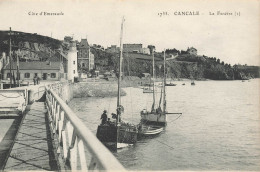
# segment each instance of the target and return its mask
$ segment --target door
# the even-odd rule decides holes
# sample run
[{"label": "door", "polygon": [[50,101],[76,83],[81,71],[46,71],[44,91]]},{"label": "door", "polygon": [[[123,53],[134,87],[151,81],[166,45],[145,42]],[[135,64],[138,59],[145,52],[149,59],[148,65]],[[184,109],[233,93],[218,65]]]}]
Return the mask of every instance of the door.
[{"label": "door", "polygon": [[43,80],[47,80],[47,73],[43,73]]}]

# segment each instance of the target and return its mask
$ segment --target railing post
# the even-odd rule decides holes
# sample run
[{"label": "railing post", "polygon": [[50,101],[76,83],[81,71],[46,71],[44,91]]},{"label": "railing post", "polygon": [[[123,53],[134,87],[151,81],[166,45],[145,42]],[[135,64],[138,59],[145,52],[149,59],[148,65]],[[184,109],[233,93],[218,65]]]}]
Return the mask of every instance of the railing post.
[{"label": "railing post", "polygon": [[67,128],[68,121],[65,121],[65,126],[63,126],[62,134],[62,138],[63,152],[64,159],[66,160],[67,158],[68,153],[67,140],[66,129],[67,131],[66,127]]},{"label": "railing post", "polygon": [[60,116],[60,118],[58,124],[59,125],[58,127],[59,139],[58,137],[60,143],[61,141],[61,131],[63,130],[64,120],[64,111],[61,111]]},{"label": "railing post", "polygon": [[56,132],[58,129],[58,125],[60,118],[60,105],[58,104],[57,103],[57,107],[55,115],[55,126]]},{"label": "railing post", "polygon": [[68,133],[68,137],[69,145],[71,145],[72,141],[73,132],[73,128],[69,120],[67,124]]},{"label": "railing post", "polygon": [[84,145],[82,140],[80,139],[78,139],[78,149],[80,161],[81,169],[82,171],[86,171],[87,169],[86,159]]},{"label": "railing post", "polygon": [[70,162],[71,170],[77,170],[77,149],[78,151],[77,146],[77,137],[75,133],[76,132],[73,132],[72,141],[70,147]]},{"label": "railing post", "polygon": [[87,169],[91,171],[94,170],[97,166],[97,165],[96,161],[94,157],[92,157],[89,165],[89,169]]}]

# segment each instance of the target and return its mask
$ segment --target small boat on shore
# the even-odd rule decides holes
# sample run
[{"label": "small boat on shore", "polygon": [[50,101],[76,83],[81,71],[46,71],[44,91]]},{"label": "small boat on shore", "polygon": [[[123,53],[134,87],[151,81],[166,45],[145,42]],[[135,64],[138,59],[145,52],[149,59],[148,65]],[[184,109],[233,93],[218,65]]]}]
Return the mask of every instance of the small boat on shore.
[{"label": "small boat on shore", "polygon": [[177,84],[172,83],[168,83],[168,85],[166,82],[165,86],[176,86]]},{"label": "small boat on shore", "polygon": [[152,125],[147,125],[144,124],[140,125],[138,129],[138,133],[139,137],[146,136],[156,135],[159,134],[163,131],[164,127]]},{"label": "small boat on shore", "polygon": [[193,85],[194,87],[195,83],[194,81],[193,81],[191,81],[191,85]]},{"label": "small boat on shore", "polygon": [[153,89],[147,88],[143,88],[143,93],[153,93],[155,91]]}]

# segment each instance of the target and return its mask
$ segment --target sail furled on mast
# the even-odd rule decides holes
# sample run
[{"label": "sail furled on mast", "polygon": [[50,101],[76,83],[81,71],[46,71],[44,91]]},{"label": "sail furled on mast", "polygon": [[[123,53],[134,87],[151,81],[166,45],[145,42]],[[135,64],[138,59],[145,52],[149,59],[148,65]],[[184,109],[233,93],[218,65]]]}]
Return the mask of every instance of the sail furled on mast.
[{"label": "sail furled on mast", "polygon": [[166,92],[165,88],[166,82],[166,76],[167,78],[166,74],[167,76],[166,71],[166,61],[165,63],[166,59],[165,50],[164,48],[164,74],[163,89],[163,111],[165,114],[166,110]]},{"label": "sail furled on mast", "polygon": [[161,91],[159,103],[159,107],[161,107],[162,96],[163,90],[162,88]]},{"label": "sail furled on mast", "polygon": [[153,111],[151,112],[155,111],[154,107],[155,105],[155,69],[154,54],[154,48],[152,48],[152,58],[153,62],[152,60],[153,64],[152,69],[153,77],[152,75],[153,89],[153,102],[151,111]]}]

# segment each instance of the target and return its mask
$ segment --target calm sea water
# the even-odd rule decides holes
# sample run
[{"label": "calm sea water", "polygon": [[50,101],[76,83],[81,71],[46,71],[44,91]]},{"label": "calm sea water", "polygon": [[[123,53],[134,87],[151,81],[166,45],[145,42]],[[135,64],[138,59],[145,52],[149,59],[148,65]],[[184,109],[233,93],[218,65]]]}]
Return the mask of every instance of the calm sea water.
[{"label": "calm sea water", "polygon": [[[152,138],[147,138],[139,141],[134,146],[120,150],[114,154],[126,169],[133,170],[255,170],[260,171],[260,143],[259,90],[260,80],[256,79],[249,82],[233,81],[196,81],[196,86],[191,86],[189,81],[178,81],[176,87],[167,87],[167,108],[168,112],[179,112],[184,113],[176,120],[179,115],[168,115],[168,124],[165,131],[156,137]],[[116,104],[116,98],[78,98],[72,100],[69,105],[92,131],[95,135],[97,127],[100,122],[100,117],[104,109],[108,110],[109,114],[115,112]],[[127,96],[122,97],[122,103],[125,108],[124,120],[137,124],[140,119],[140,111],[145,108],[151,109],[152,99],[152,94],[143,94],[141,88],[126,88]],[[156,97],[159,99],[159,92]],[[182,83],[187,83],[183,87]]]}]

